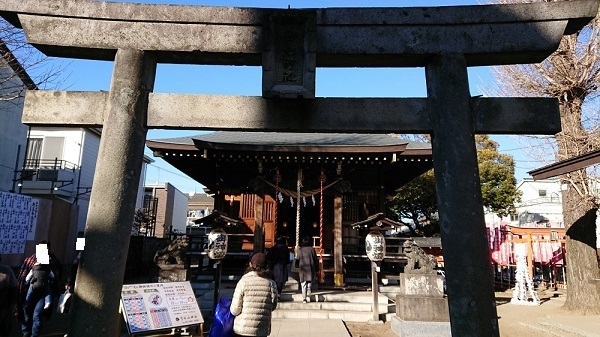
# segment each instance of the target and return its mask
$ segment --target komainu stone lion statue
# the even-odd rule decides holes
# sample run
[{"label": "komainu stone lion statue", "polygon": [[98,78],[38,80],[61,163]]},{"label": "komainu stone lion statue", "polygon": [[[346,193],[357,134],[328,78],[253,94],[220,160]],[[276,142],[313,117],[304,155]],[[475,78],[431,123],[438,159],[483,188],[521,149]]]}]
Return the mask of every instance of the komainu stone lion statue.
[{"label": "komainu stone lion statue", "polygon": [[189,244],[189,236],[180,236],[170,242],[167,247],[157,251],[154,257],[154,261],[159,267],[167,265],[185,265],[185,256],[188,250]]},{"label": "komainu stone lion statue", "polygon": [[437,263],[434,256],[427,254],[412,240],[408,240],[403,243],[403,251],[408,259],[407,264],[404,269],[405,274],[406,273],[436,274],[435,268]]}]

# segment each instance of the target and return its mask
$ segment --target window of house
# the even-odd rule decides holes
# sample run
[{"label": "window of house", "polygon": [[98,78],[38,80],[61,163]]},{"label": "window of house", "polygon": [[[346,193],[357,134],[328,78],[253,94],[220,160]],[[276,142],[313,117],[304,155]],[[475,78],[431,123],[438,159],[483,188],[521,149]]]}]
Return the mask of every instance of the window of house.
[{"label": "window of house", "polygon": [[42,162],[45,163],[45,166],[54,167],[55,159],[61,160],[63,159],[63,155],[64,137],[45,137],[42,148]]},{"label": "window of house", "polygon": [[55,159],[62,160],[63,158],[64,137],[40,137],[36,138],[29,138],[28,143],[26,157],[26,168],[41,168],[45,167],[50,168],[54,168],[55,163]]},{"label": "window of house", "polygon": [[35,168],[39,167],[39,162],[41,158],[43,138],[28,138],[25,168]]},{"label": "window of house", "polygon": [[546,195],[546,190],[544,189],[540,189],[538,192],[540,197],[545,197]]}]

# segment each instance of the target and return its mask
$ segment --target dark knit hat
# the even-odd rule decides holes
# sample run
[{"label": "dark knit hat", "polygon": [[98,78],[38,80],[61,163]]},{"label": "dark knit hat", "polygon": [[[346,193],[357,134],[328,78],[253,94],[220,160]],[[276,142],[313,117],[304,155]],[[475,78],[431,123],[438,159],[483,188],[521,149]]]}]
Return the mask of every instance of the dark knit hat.
[{"label": "dark knit hat", "polygon": [[251,261],[253,267],[258,269],[267,267],[267,262],[266,255],[263,253],[257,253],[252,256]]}]

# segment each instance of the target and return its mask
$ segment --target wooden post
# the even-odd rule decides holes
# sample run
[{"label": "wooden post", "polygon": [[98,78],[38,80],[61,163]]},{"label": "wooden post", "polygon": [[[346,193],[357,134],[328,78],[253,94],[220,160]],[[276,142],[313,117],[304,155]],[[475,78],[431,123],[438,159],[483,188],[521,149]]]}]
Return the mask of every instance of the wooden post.
[{"label": "wooden post", "polygon": [[334,237],[334,286],[344,286],[343,263],[342,238],[342,195],[337,196],[337,194],[334,199],[334,227],[333,231]]},{"label": "wooden post", "polygon": [[213,311],[215,311],[219,300],[220,294],[220,288],[222,269],[222,260],[218,260],[215,264],[214,282],[215,282],[214,292],[214,296]]},{"label": "wooden post", "polygon": [[319,262],[318,282],[319,283],[324,283],[325,274],[323,260],[323,248],[320,249],[318,260]]},{"label": "wooden post", "polygon": [[533,258],[532,237],[531,232],[527,232],[527,236],[526,240],[527,244],[527,262],[528,264],[530,277],[533,279],[534,273]]},{"label": "wooden post", "polygon": [[372,310],[373,312],[372,321],[374,322],[379,321],[378,295],[378,279],[377,270],[378,266],[376,261],[371,261],[371,266],[372,288],[372,292],[373,306]]},{"label": "wooden post", "polygon": [[263,218],[264,200],[264,192],[259,193],[255,194],[254,203],[254,227],[253,250],[254,253],[263,252],[264,250],[264,222]]}]

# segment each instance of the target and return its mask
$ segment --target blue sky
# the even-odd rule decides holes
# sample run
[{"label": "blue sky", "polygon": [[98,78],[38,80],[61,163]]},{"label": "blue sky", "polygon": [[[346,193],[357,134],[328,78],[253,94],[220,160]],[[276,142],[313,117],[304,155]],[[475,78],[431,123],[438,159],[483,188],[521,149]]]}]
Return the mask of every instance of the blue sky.
[{"label": "blue sky", "polygon": [[[320,97],[426,97],[424,68],[383,68],[375,69],[343,68],[318,68],[316,75],[316,94]],[[261,96],[261,67],[198,66],[161,64],[158,66],[154,92],[244,95]],[[213,0],[149,0],[147,1],[129,1],[149,3],[249,7],[296,8],[351,7],[372,7],[395,6],[399,7],[461,5],[469,5],[480,4],[476,1],[377,1],[360,0],[332,1],[323,0],[285,1]],[[65,79],[60,89],[78,91],[88,91],[109,90],[112,71],[112,62],[62,59],[54,61],[61,63],[65,69]],[[183,192],[202,192],[203,187],[159,158],[152,157],[151,151],[147,148],[145,153],[156,161],[147,168],[146,184],[170,182]],[[515,136],[492,136],[500,145],[500,151],[514,156],[516,160],[516,176],[518,180],[529,177],[525,172],[544,165],[523,155],[523,149],[515,140]],[[482,95],[488,86],[492,86],[491,69],[486,67],[469,68],[471,95]],[[147,138],[154,139],[189,136],[200,132],[192,130],[149,130]]]}]

